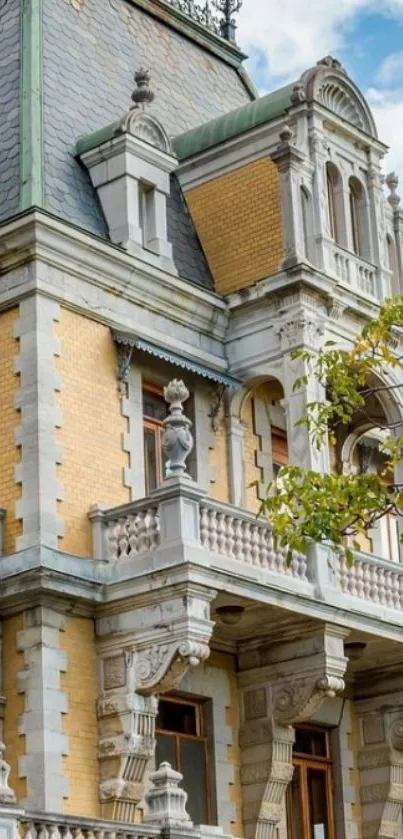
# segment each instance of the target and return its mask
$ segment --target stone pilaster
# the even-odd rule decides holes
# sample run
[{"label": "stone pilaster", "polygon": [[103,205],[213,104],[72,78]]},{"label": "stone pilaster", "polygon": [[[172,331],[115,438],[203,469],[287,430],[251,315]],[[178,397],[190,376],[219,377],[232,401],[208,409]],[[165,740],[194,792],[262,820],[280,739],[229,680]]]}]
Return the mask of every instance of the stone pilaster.
[{"label": "stone pilaster", "polygon": [[184,583],[176,586],[169,586],[157,592],[150,592],[126,610],[97,620],[98,667],[100,690],[98,705],[99,730],[100,794],[103,817],[129,821],[133,820],[136,808],[143,796],[146,771],[155,749],[155,719],[158,705],[157,696],[176,687],[189,668],[195,667],[209,655],[209,642],[213,626],[209,618],[209,604],[215,595],[213,591]]},{"label": "stone pilaster", "polygon": [[241,778],[243,787],[245,832],[247,839],[273,839],[284,812],[286,788],[293,775],[292,750],[294,739],[294,724],[312,719],[326,698],[339,694],[344,688],[343,678],[347,663],[342,644],[347,631],[337,627],[312,628],[304,634],[301,627],[301,639],[243,652],[239,658],[242,720],[240,738],[242,762]]},{"label": "stone pilaster", "polygon": [[15,325],[15,336],[20,342],[20,353],[16,360],[16,371],[20,376],[20,389],[16,397],[16,407],[21,413],[21,423],[16,432],[16,444],[21,447],[21,461],[16,467],[16,482],[21,484],[21,499],[17,504],[17,517],[22,520],[23,533],[17,540],[17,548],[21,550],[40,543],[52,547],[58,547],[58,538],[63,535],[63,523],[57,513],[57,502],[62,500],[62,490],[57,479],[57,465],[62,461],[56,438],[56,429],[61,423],[60,412],[56,404],[56,392],[61,388],[55,365],[55,357],[60,354],[59,343],[54,334],[54,323],[59,320],[60,305],[36,293],[20,302],[20,316]]},{"label": "stone pilaster", "polygon": [[360,779],[362,816],[362,831],[363,839],[396,839],[400,834],[403,803],[403,704],[401,695],[399,705],[395,704],[395,697],[386,697],[384,695],[375,701],[358,703],[361,727],[361,746],[358,756]]},{"label": "stone pilaster", "polygon": [[[307,406],[310,402],[321,401],[325,398],[324,390],[309,372],[307,362],[300,358],[292,358],[293,351],[303,349],[314,351],[318,350],[322,342],[325,331],[326,312],[318,307],[308,298],[306,302],[301,299],[285,309],[277,327],[283,353],[283,376],[285,396],[283,403],[286,412],[289,462],[307,470],[312,469],[323,473],[329,471],[329,460],[326,440],[318,449],[313,442],[312,437],[305,425],[298,425],[299,421],[307,415]],[[304,376],[308,376],[308,383],[294,390],[295,381]]]},{"label": "stone pilaster", "polygon": [[68,795],[67,782],[63,772],[63,758],[68,752],[68,739],[62,730],[62,714],[67,712],[67,698],[61,687],[61,674],[67,670],[67,655],[60,649],[59,635],[64,626],[64,616],[49,608],[38,606],[24,613],[24,629],[18,633],[17,643],[19,650],[24,652],[24,669],[18,676],[19,690],[25,696],[25,710],[20,721],[20,734],[25,734],[26,752],[19,762],[19,776],[26,777],[27,787],[27,798],[23,803],[26,807],[40,811],[59,812],[63,811],[63,800]]}]

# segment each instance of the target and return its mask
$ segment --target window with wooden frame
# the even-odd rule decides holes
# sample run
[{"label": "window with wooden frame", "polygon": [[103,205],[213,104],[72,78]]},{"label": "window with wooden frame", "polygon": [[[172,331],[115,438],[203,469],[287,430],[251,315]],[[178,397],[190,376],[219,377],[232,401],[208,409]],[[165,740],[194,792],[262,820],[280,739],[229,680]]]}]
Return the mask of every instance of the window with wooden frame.
[{"label": "window with wooden frame", "polygon": [[191,818],[195,824],[213,824],[214,819],[211,782],[213,778],[211,748],[208,735],[207,712],[208,702],[202,700],[165,697],[160,699],[156,727],[156,767],[163,761],[168,761],[174,769],[182,773],[184,780],[183,785],[188,795],[187,809]]},{"label": "window with wooden frame", "polygon": [[333,798],[332,765],[330,754],[328,733],[325,729],[303,726],[296,728],[296,736],[293,752],[294,775],[287,791],[287,813],[288,839],[335,839]]},{"label": "window with wooden frame", "polygon": [[164,461],[162,445],[163,421],[167,415],[167,406],[162,391],[156,387],[150,384],[145,384],[143,388],[143,426],[144,448],[145,496],[151,492],[150,491],[157,488],[164,478]]},{"label": "window with wooden frame", "polygon": [[281,467],[287,465],[288,461],[288,449],[287,434],[285,430],[272,426],[271,431],[272,459],[273,477],[276,477]]}]

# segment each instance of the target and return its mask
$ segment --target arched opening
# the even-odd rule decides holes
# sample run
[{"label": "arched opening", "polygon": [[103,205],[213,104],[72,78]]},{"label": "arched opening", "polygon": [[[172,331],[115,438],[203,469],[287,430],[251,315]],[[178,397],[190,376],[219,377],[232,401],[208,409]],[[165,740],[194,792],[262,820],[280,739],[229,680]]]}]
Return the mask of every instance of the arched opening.
[{"label": "arched opening", "polygon": [[330,236],[335,242],[343,247],[346,247],[345,223],[344,214],[343,195],[342,180],[338,168],[329,160],[326,164],[326,172],[328,204],[329,228]]},{"label": "arched opening", "polygon": [[245,398],[242,407],[241,416],[244,432],[243,465],[245,492],[245,507],[253,512],[257,512],[261,502],[266,496],[268,483],[277,475],[280,468],[288,463],[288,448],[285,411],[282,405],[284,394],[282,386],[278,380],[272,379],[251,387]]},{"label": "arched opening", "polygon": [[399,294],[398,272],[397,267],[396,250],[395,243],[393,238],[390,234],[386,234],[386,244],[388,260],[388,266],[391,273],[391,284],[390,293],[394,296]]},{"label": "arched opening", "polygon": [[[396,480],[393,472],[386,473],[385,468],[387,460],[387,454],[382,449],[383,440],[390,434],[388,427],[392,420],[384,406],[374,392],[368,396],[364,409],[356,414],[348,427],[339,426],[336,431],[336,445],[333,451],[332,468],[337,471],[353,474],[373,472],[381,476],[385,483],[390,484]],[[400,562],[398,522],[394,512],[381,517],[365,536],[358,536],[356,540],[363,552],[371,553],[386,560]],[[370,382],[372,386],[377,387],[378,382]]]},{"label": "arched opening", "polygon": [[353,251],[358,255],[366,259],[370,259],[369,236],[367,205],[365,191],[360,181],[355,177],[350,177],[349,182],[349,201],[351,242]]},{"label": "arched opening", "polygon": [[311,197],[305,186],[301,186],[300,191],[301,216],[303,237],[304,251],[304,255],[311,263],[313,260],[313,235],[312,212]]}]

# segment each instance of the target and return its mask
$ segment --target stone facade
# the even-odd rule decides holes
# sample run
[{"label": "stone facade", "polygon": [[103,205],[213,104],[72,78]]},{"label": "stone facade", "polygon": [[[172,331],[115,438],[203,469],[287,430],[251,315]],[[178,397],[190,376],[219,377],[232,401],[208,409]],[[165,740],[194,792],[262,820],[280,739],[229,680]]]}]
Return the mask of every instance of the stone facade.
[{"label": "stone facade", "polygon": [[[115,835],[146,837],[284,839],[290,835],[290,795],[297,782],[301,731],[320,731],[327,744],[322,769],[331,780],[328,839],[400,839],[402,819],[402,650],[403,572],[396,556],[385,556],[381,532],[349,565],[320,546],[288,559],[267,523],[256,515],[275,470],[286,460],[309,469],[354,468],[359,427],[332,452],[316,449],[304,426],[295,425],[311,400],[325,397],[311,376],[297,393],[293,381],[308,371],[291,353],[300,347],[316,351],[329,339],[344,347],[390,293],[402,290],[402,221],[395,175],[388,176],[389,199],[384,198],[380,162],[384,151],[365,100],[337,62],[327,57],[282,91],[256,101],[236,44],[218,36],[171,0],[35,0],[8,8],[0,25],[0,47],[8,67],[0,82],[0,114],[7,130],[0,140],[0,271],[1,538],[0,595],[1,638],[0,721],[5,748],[0,747],[0,832],[26,839]],[[206,766],[206,824],[193,824],[205,782],[195,792],[194,771]],[[176,735],[171,766],[155,766],[155,746]],[[388,418],[401,422],[403,407],[397,390],[382,407]],[[201,763],[182,755],[182,735],[204,752]],[[170,702],[183,711],[172,731],[162,716]],[[350,214],[351,188],[357,200],[357,229]],[[183,732],[184,708],[195,718]]]}]

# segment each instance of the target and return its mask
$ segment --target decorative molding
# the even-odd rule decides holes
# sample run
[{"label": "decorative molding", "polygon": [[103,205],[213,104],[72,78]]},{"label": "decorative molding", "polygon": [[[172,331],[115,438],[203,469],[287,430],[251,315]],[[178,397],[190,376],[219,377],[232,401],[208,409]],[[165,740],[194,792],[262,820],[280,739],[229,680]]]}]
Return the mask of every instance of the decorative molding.
[{"label": "decorative molding", "polygon": [[61,424],[61,415],[56,403],[56,394],[60,389],[60,382],[55,366],[55,357],[60,355],[60,344],[54,334],[54,324],[60,319],[60,306],[52,300],[35,293],[20,302],[19,318],[14,325],[14,335],[20,341],[20,353],[15,362],[15,368],[20,377],[20,389],[16,396],[16,408],[20,411],[21,422],[16,432],[16,444],[21,447],[21,461],[15,468],[16,483],[21,484],[21,497],[16,506],[17,518],[22,520],[22,536],[17,538],[17,547],[21,550],[40,543],[57,548],[59,538],[64,534],[64,525],[57,512],[57,502],[63,499],[62,489],[57,479],[57,467],[62,461],[62,455],[56,441],[56,430]]},{"label": "decorative molding", "polygon": [[308,349],[318,349],[325,332],[325,322],[307,314],[303,313],[288,320],[285,320],[275,327],[277,334],[280,336],[281,348],[283,352],[288,350],[295,349],[303,346]]},{"label": "decorative molding", "polygon": [[186,640],[179,644],[163,645],[154,645],[139,655],[136,666],[137,678],[136,690],[141,694],[148,695],[154,692],[163,693],[171,691],[176,688],[189,668],[196,666],[208,658],[210,651],[207,643],[199,643],[194,641]]},{"label": "decorative molding", "polygon": [[[316,679],[311,677],[305,678],[298,678],[288,683],[277,686],[273,693],[273,714],[276,721],[283,725],[302,722],[311,719],[321,706],[326,698],[333,698],[343,692],[345,686],[344,681],[341,677],[330,676],[326,675]],[[344,674],[345,663],[342,669]]]},{"label": "decorative molding", "polygon": [[173,769],[168,762],[163,762],[157,770],[150,775],[151,788],[145,793],[145,800],[146,808],[143,822],[150,825],[159,824],[162,830],[177,828],[184,830],[193,828],[193,824],[186,810],[188,795],[179,785],[183,780],[183,775]]}]

